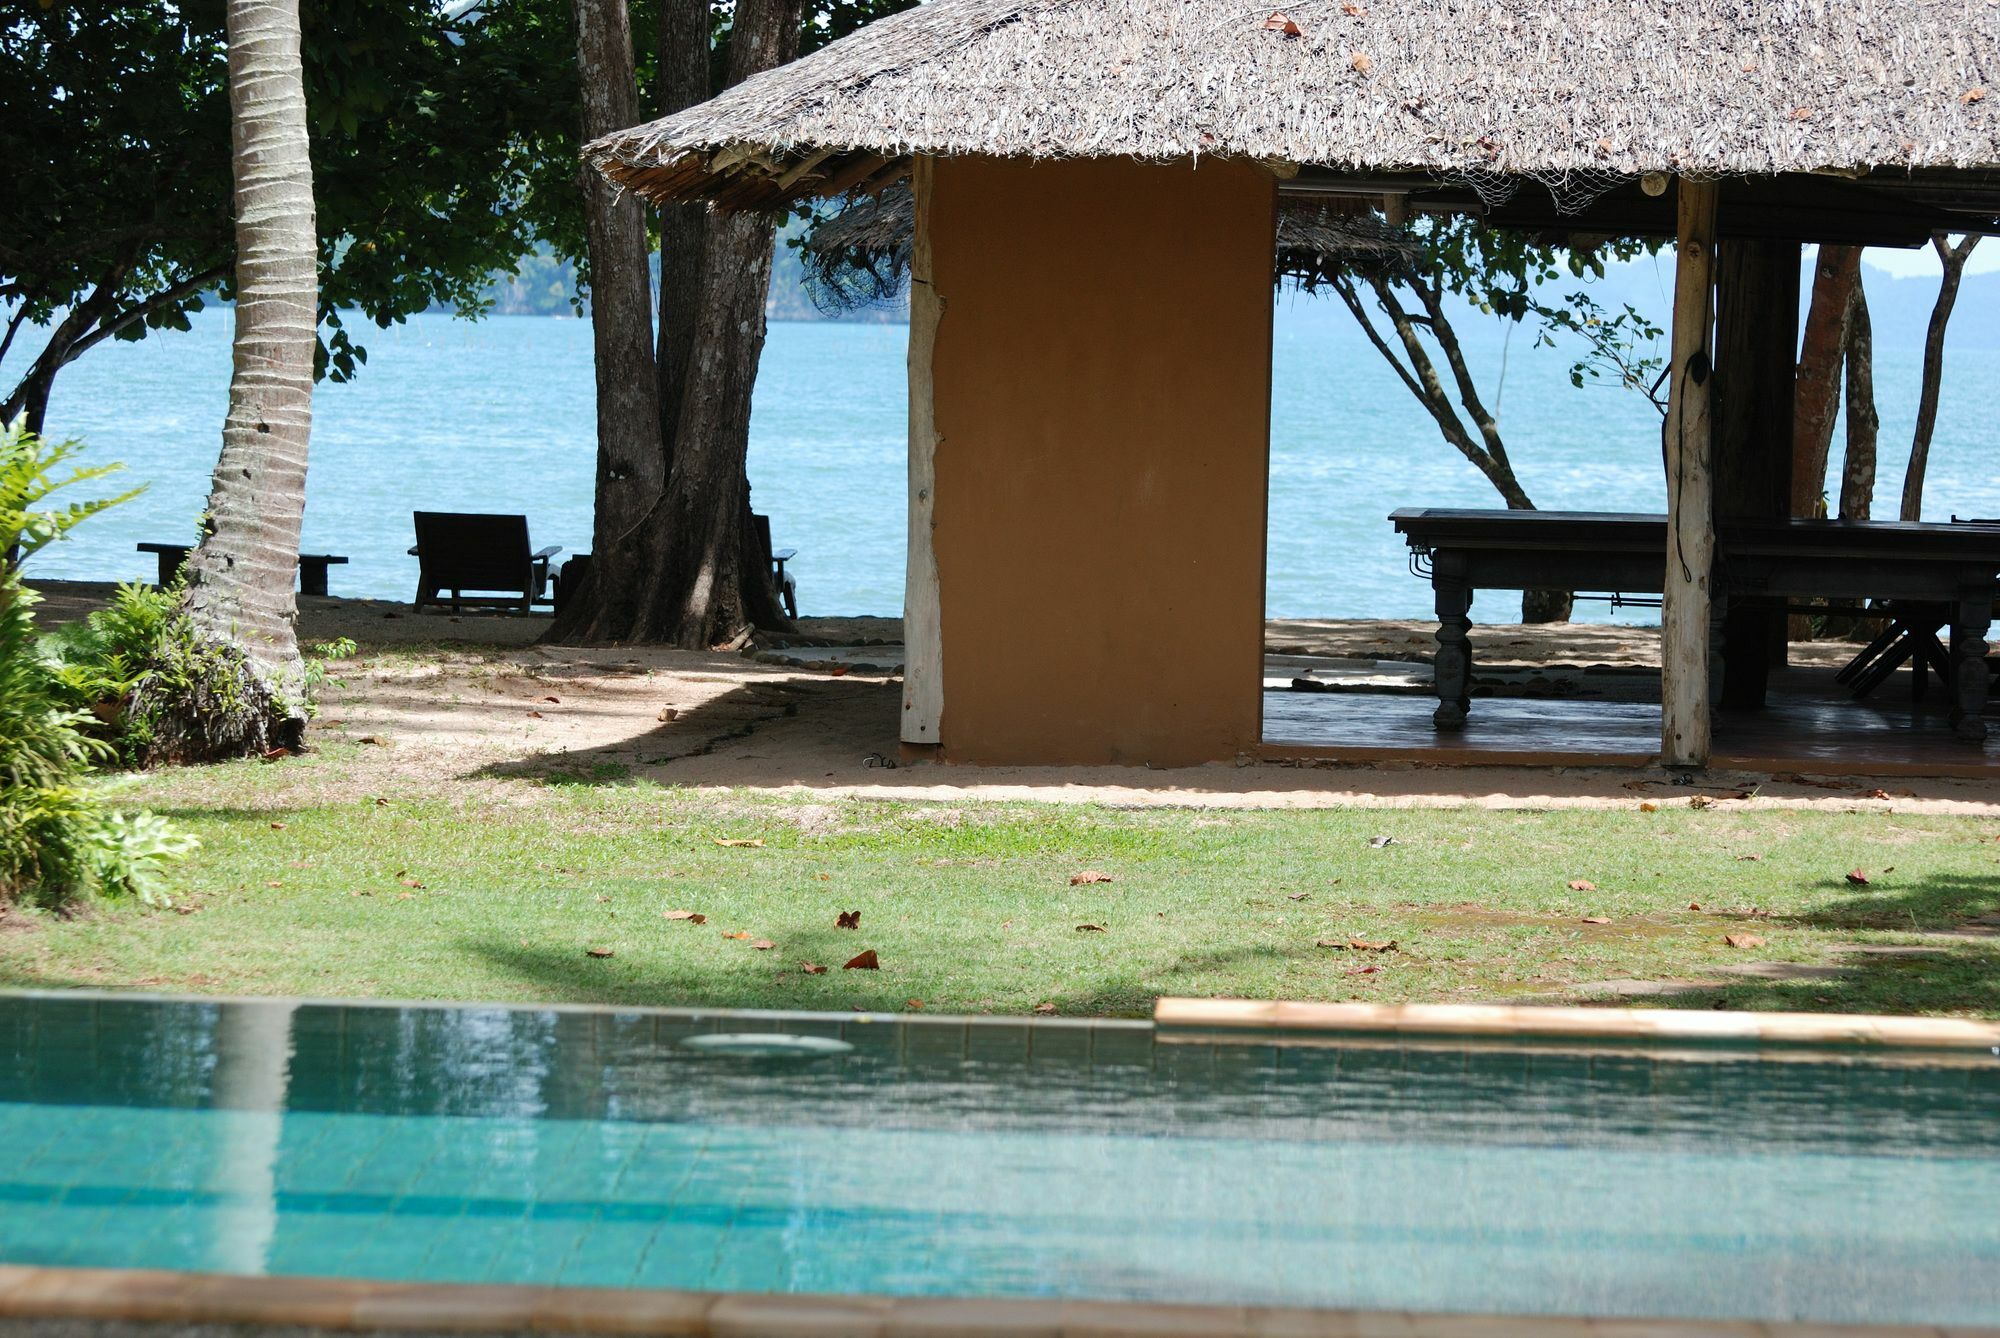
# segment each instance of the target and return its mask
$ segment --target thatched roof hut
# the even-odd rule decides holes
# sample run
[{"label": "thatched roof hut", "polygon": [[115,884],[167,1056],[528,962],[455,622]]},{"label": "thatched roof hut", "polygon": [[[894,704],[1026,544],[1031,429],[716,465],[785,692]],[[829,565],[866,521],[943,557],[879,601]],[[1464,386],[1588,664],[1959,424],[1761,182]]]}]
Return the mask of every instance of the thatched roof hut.
[{"label": "thatched roof hut", "polygon": [[930,0],[680,114],[594,142],[590,159],[617,182],[652,199],[707,197],[732,206],[756,206],[878,182],[912,153],[1046,159],[1119,156],[1154,161],[1220,156],[1347,172],[1409,172],[1493,198],[1508,191],[1496,178],[1539,178],[1571,205],[1647,172],[1706,177],[1840,172],[1893,180],[1991,225],[2000,210],[2000,174],[1973,200],[1960,179],[1941,201],[1933,172],[2000,169],[2000,8],[1985,0],[1296,0],[1275,13],[1267,0]]},{"label": "thatched roof hut", "polygon": [[[592,142],[588,159],[619,185],[654,200],[706,199],[723,208],[776,208],[806,197],[874,196],[907,177],[911,185],[853,220],[855,253],[901,256],[901,199],[911,200],[910,469],[902,741],[915,755],[997,763],[1215,761],[1260,749],[1261,616],[1267,541],[1273,236],[1286,203],[1314,199],[1351,239],[1351,215],[1472,211],[1493,227],[1673,238],[1677,257],[1665,437],[1666,518],[1662,591],[1662,761],[1692,768],[1711,757],[1711,670],[1742,705],[1760,700],[1776,614],[1718,595],[1716,519],[1789,516],[1801,242],[1915,246],[1942,232],[2000,232],[2000,4],[1992,0],[929,0],[677,115]],[[1986,624],[1997,587],[1984,579],[1953,593],[1953,728],[1966,740],[1984,738]],[[1439,730],[1465,725],[1473,574],[1456,560],[1432,568],[1439,619]],[[1511,555],[1476,583],[1491,590],[1538,583]],[[1913,598],[1862,573],[1842,597]]]}]

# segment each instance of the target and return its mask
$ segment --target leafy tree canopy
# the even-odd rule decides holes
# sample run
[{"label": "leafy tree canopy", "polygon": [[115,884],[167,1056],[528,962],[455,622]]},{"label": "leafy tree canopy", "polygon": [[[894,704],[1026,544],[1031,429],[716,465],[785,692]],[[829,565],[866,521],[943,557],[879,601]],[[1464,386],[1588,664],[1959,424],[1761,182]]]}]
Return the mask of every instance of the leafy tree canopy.
[{"label": "leafy tree canopy", "polygon": [[[321,252],[319,374],[341,381],[356,373],[367,352],[347,323],[357,313],[382,328],[436,304],[481,314],[494,273],[511,273],[536,244],[575,263],[584,286],[577,80],[570,0],[319,0],[304,7],[304,52]],[[214,297],[229,299],[234,261],[223,0],[29,0],[0,22],[0,154],[10,189],[0,195],[0,371],[13,390],[0,405],[0,420],[25,410],[37,425],[56,371],[100,342],[181,328]],[[810,51],[911,0],[825,0],[807,6],[802,47]],[[660,0],[635,0],[632,15],[644,106],[651,106]],[[52,327],[33,363],[5,363],[23,326]],[[730,3],[713,5],[716,81],[726,57]]]},{"label": "leafy tree canopy", "polygon": [[[8,306],[3,359],[23,324],[52,326],[47,346],[5,406],[37,417],[59,367],[106,339],[138,339],[158,329],[182,329],[212,296],[230,297],[233,266],[229,116],[222,0],[37,0],[0,25],[0,156],[8,164],[9,190],[0,195],[0,297]],[[366,356],[341,319],[354,311],[384,327],[436,302],[478,311],[489,273],[510,268],[529,245],[530,223],[522,210],[539,133],[548,120],[574,111],[549,105],[545,78],[525,50],[452,25],[434,5],[406,0],[319,0],[305,9],[305,50],[321,259],[320,373],[344,380]]]}]

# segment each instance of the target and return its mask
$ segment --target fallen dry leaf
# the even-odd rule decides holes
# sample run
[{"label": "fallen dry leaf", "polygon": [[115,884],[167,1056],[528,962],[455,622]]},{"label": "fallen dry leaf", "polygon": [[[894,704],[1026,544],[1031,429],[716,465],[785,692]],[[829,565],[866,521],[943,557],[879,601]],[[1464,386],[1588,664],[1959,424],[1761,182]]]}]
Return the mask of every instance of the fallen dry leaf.
[{"label": "fallen dry leaf", "polygon": [[657,714],[656,719],[660,722],[671,722],[677,719],[679,712],[677,708],[671,707],[664,707]]},{"label": "fallen dry leaf", "polygon": [[1690,902],[1687,909],[1691,911],[1700,911],[1702,908],[1698,902]]},{"label": "fallen dry leaf", "polygon": [[1705,809],[1712,806],[1715,802],[1711,797],[1704,795],[1695,795],[1690,798],[1689,807],[1695,809]]},{"label": "fallen dry leaf", "polygon": [[754,950],[763,951],[774,949],[776,945],[774,942],[767,939],[757,939],[750,944]]},{"label": "fallen dry leaf", "polygon": [[702,913],[686,910],[669,910],[663,913],[663,918],[670,921],[689,921],[696,925],[706,924],[707,917]]},{"label": "fallen dry leaf", "polygon": [[271,830],[285,830],[287,824],[281,821],[272,821],[269,825]]},{"label": "fallen dry leaf", "polygon": [[721,936],[726,939],[735,940],[749,940],[751,936],[748,931],[721,931]]},{"label": "fallen dry leaf", "polygon": [[527,717],[539,719],[544,718],[543,713],[538,710],[528,710]]},{"label": "fallen dry leaf", "polygon": [[1107,932],[1105,926],[1093,923],[1084,923],[1076,926],[1077,932]]},{"label": "fallen dry leaf", "polygon": [[1354,0],[1344,0],[1342,7],[1343,14],[1349,17],[1360,18],[1366,16],[1367,12],[1365,5],[1358,3]]},{"label": "fallen dry leaf", "polygon": [[278,881],[267,882],[267,886],[271,888],[279,888],[283,886],[282,882]]},{"label": "fallen dry leaf", "polygon": [[1398,951],[1398,946],[1395,940],[1383,941],[1370,941],[1351,936],[1347,943],[1350,948],[1361,951],[1381,952]]},{"label": "fallen dry leaf", "polygon": [[600,903],[606,903],[612,901],[612,897],[607,894],[598,894],[594,899]]},{"label": "fallen dry leaf", "polygon": [[1970,89],[1960,97],[1961,104],[1970,105],[1981,102],[1987,97],[1987,90],[1982,86],[1977,86]]},{"label": "fallen dry leaf", "polygon": [[586,955],[595,958],[609,958],[614,956],[614,950],[606,946],[593,946],[586,948]]},{"label": "fallen dry leaf", "polygon": [[858,929],[861,912],[858,910],[837,912],[836,923],[836,928],[846,930],[853,930]]},{"label": "fallen dry leaf", "polygon": [[1863,793],[1860,797],[1866,799],[1887,800],[1892,797],[1886,790],[1879,788],[1874,788]]},{"label": "fallen dry leaf", "polygon": [[1866,873],[1858,868],[1849,872],[1845,876],[1845,880],[1848,884],[1858,886],[1868,886],[1870,881]]},{"label": "fallen dry leaf", "polygon": [[913,1010],[922,1010],[924,1006],[924,1001],[919,998],[911,998],[906,1000],[906,1008]]},{"label": "fallen dry leaf", "polygon": [[1659,805],[1654,802],[1649,801],[1640,803],[1638,807],[1640,812],[1647,813],[1653,813],[1658,811]]},{"label": "fallen dry leaf", "polygon": [[824,974],[829,970],[826,966],[813,963],[809,961],[802,961],[800,965],[802,970],[809,975],[817,975]]},{"label": "fallen dry leaf", "polygon": [[291,755],[290,749],[281,746],[264,752],[261,756],[262,761],[268,763],[281,760]]},{"label": "fallen dry leaf", "polygon": [[879,970],[879,961],[875,950],[870,949],[856,955],[843,965],[843,970]]},{"label": "fallen dry leaf", "polygon": [[1368,965],[1359,967],[1349,968],[1345,970],[1344,974],[1351,975],[1374,974],[1380,972],[1381,968],[1375,965]]},{"label": "fallen dry leaf", "polygon": [[1286,899],[1296,902],[1301,902],[1309,898],[1310,892],[1297,892],[1288,894]]},{"label": "fallen dry leaf", "polygon": [[553,704],[560,704],[560,698],[553,696],[546,696],[541,699],[545,702]]},{"label": "fallen dry leaf", "polygon": [[1766,946],[1767,940],[1762,936],[1750,933],[1737,933],[1724,935],[1724,941],[1727,945],[1735,948],[1744,949],[1756,948]]},{"label": "fallen dry leaf", "polygon": [[417,889],[422,889],[425,885],[419,880],[407,878],[403,878],[398,881],[404,886]]},{"label": "fallen dry leaf", "polygon": [[1394,836],[1379,835],[1370,838],[1368,843],[1371,848],[1381,849],[1395,843]]},{"label": "fallen dry leaf", "polygon": [[1587,879],[1577,878],[1568,881],[1567,885],[1570,890],[1581,892],[1589,892],[1598,890],[1594,882]]},{"label": "fallen dry leaf", "polygon": [[1802,121],[1810,118],[1813,115],[1811,109],[1803,106],[1798,106],[1790,114],[1790,119],[1797,121]]},{"label": "fallen dry leaf", "polygon": [[1737,856],[1737,861],[1748,862],[1761,862],[1763,858],[1761,854],[1752,853]]},{"label": "fallen dry leaf", "polygon": [[1608,917],[1596,916],[1586,916],[1581,918],[1580,922],[1585,924],[1598,925],[1607,925],[1612,922]]},{"label": "fallen dry leaf", "polygon": [[1372,60],[1365,52],[1355,51],[1350,58],[1350,66],[1358,73],[1365,75],[1369,73],[1372,68]]},{"label": "fallen dry leaf", "polygon": [[731,848],[764,848],[764,840],[757,838],[715,838],[714,842],[718,847]]},{"label": "fallen dry leaf", "polygon": [[1275,11],[1266,18],[1261,26],[1265,30],[1280,31],[1288,37],[1302,37],[1302,30],[1289,16],[1280,11]]},{"label": "fallen dry leaf", "polygon": [[1114,881],[1112,876],[1107,873],[1095,870],[1086,870],[1070,877],[1068,885],[1073,886],[1107,883]]},{"label": "fallen dry leaf", "polygon": [[357,742],[368,745],[383,746],[388,746],[388,742],[385,737],[373,734],[358,736]]},{"label": "fallen dry leaf", "polygon": [[1043,1002],[1036,1005],[1033,1010],[1034,1013],[1040,1015],[1051,1015],[1057,1013],[1057,1008],[1055,1004],[1051,1002]]}]

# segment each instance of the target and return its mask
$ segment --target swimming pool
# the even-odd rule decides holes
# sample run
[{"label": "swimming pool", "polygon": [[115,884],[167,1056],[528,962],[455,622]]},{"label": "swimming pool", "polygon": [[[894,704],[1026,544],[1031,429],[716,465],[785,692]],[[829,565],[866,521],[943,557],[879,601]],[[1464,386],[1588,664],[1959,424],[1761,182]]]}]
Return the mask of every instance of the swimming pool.
[{"label": "swimming pool", "polygon": [[[1636,1050],[1176,1039],[1145,1024],[368,1006],[0,995],[0,1263],[692,1290],[1128,1299],[1450,1311],[1978,1324],[2000,1318],[2000,1063],[1896,1062],[1837,1053],[1782,1064],[1723,1049],[1689,1057]],[[822,1036],[836,1053],[763,1058],[688,1048],[690,1037],[745,1030]]]}]

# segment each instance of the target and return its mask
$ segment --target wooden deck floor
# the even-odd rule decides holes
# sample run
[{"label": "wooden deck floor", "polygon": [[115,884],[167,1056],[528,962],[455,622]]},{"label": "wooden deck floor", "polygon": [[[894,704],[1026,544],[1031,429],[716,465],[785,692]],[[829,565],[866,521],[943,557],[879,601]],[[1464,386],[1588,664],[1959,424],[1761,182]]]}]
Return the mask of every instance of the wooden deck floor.
[{"label": "wooden deck floor", "polygon": [[[1475,698],[1464,730],[1441,734],[1430,725],[1436,699],[1426,695],[1350,692],[1317,693],[1270,691],[1264,695],[1263,753],[1269,757],[1306,757],[1350,761],[1417,761],[1446,765],[1648,765],[1658,760],[1660,713],[1658,704],[1580,699]],[[2000,773],[2000,716],[1988,712],[1995,734],[1983,746],[1961,742],[1951,732],[1941,689],[1920,704],[1911,702],[1903,679],[1857,703],[1822,670],[1791,670],[1778,676],[1765,710],[1718,714],[1714,764],[1735,769],[1859,775],[1993,776]]]}]

